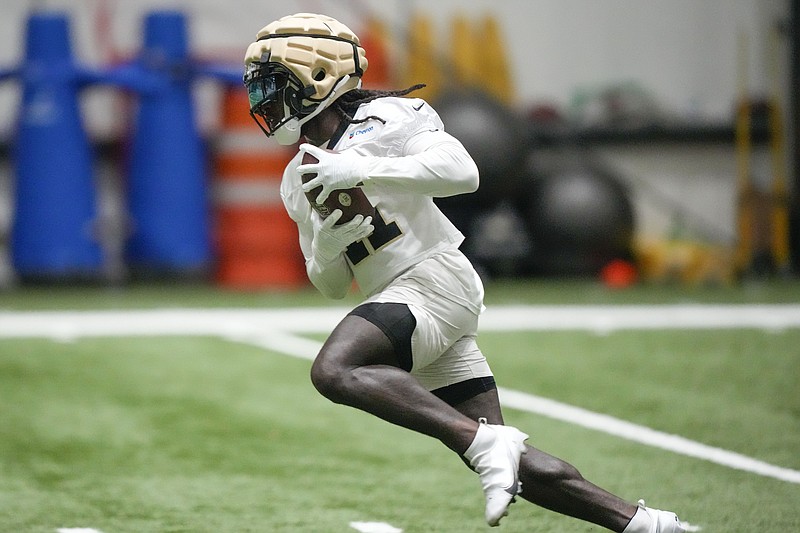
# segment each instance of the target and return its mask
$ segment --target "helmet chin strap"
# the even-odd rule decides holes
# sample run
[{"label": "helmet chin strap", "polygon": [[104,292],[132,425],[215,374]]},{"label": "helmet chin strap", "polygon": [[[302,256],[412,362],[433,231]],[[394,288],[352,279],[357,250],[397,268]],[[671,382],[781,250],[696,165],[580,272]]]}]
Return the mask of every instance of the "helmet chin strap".
[{"label": "helmet chin strap", "polygon": [[297,119],[294,118],[288,121],[274,132],[272,136],[280,145],[287,146],[295,144],[300,138],[301,125]]},{"label": "helmet chin strap", "polygon": [[[349,81],[352,75],[345,75],[333,88],[328,96],[309,114],[301,118],[294,117],[288,120],[276,130],[273,136],[280,145],[289,146],[298,142],[301,134],[301,126],[318,115],[325,109],[330,106],[336,98],[336,94],[341,87]],[[361,86],[361,80],[359,80],[357,88]]]}]

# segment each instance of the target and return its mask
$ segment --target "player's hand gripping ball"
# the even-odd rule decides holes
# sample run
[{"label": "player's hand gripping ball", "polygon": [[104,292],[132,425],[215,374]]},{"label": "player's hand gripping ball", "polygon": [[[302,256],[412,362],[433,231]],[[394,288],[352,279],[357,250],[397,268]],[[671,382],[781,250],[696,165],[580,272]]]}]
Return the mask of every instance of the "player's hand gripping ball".
[{"label": "player's hand gripping ball", "polygon": [[[312,207],[324,219],[337,209],[342,210],[342,215],[335,225],[341,225],[353,219],[356,215],[360,214],[366,217],[370,216],[375,217],[375,208],[371,204],[361,188],[357,186],[344,189],[335,190],[321,203],[317,203],[317,199],[322,190],[321,185],[305,191],[305,195]],[[301,165],[307,165],[319,163],[319,159],[307,151],[303,155]],[[306,184],[317,176],[317,172],[306,172],[301,175],[302,184]],[[332,153],[337,153],[331,150],[325,151]]]}]

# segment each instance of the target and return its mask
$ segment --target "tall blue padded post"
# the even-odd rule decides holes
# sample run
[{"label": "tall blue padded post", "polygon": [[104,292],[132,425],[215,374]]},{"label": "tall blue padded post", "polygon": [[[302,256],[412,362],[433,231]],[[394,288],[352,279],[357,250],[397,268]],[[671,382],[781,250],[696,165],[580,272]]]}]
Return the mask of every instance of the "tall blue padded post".
[{"label": "tall blue padded post", "polygon": [[144,47],[138,60],[139,66],[148,78],[157,80],[156,88],[139,92],[138,105],[129,172],[128,208],[132,219],[132,233],[127,245],[127,257],[130,268],[151,274],[202,273],[207,269],[211,259],[210,226],[207,193],[207,173],[204,148],[196,122],[191,90],[192,75],[187,42],[187,27],[184,15],[177,11],[150,12],[145,18]]},{"label": "tall blue padded post", "polygon": [[19,69],[22,91],[21,109],[18,119],[13,155],[15,164],[15,215],[12,223],[11,250],[13,267],[21,278],[50,279],[95,277],[101,271],[102,255],[94,227],[96,215],[92,149],[83,126],[78,101],[81,78],[72,56],[68,21],[65,14],[54,12],[32,13],[27,21],[24,64]]}]

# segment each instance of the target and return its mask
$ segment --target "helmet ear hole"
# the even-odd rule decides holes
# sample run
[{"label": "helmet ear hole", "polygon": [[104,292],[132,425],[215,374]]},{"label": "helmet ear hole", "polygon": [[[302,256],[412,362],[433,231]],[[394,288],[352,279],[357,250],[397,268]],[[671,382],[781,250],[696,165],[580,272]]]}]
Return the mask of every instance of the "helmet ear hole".
[{"label": "helmet ear hole", "polygon": [[286,102],[289,106],[292,112],[298,112],[302,111],[302,99],[298,92],[294,90],[288,89],[285,94]]},{"label": "helmet ear hole", "polygon": [[326,74],[325,69],[320,67],[319,67],[312,72],[312,78],[316,81],[321,81],[325,78]]}]

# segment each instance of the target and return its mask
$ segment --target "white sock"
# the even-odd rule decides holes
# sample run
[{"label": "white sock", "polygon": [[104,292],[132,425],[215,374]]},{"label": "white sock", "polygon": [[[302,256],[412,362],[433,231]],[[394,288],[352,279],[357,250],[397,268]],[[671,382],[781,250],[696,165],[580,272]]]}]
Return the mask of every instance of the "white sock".
[{"label": "white sock", "polygon": [[468,460],[471,465],[474,465],[474,460],[478,454],[492,447],[495,441],[496,437],[494,430],[490,428],[485,424],[481,423],[472,442],[468,448],[464,453],[464,457]]},{"label": "white sock", "polygon": [[643,507],[639,506],[635,514],[627,526],[623,531],[623,533],[649,533],[652,520],[650,516]]}]

